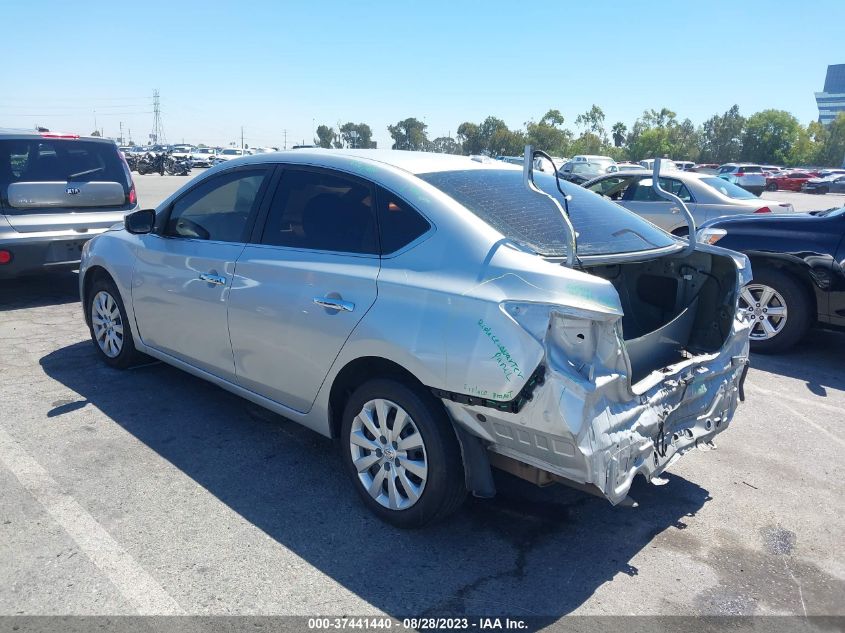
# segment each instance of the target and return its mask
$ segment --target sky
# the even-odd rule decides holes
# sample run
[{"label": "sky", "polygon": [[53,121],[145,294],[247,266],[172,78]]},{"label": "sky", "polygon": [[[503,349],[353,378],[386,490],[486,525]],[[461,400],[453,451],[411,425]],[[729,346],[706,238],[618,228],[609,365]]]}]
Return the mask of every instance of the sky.
[{"label": "sky", "polygon": [[63,2],[0,0],[0,23],[3,27],[0,81],[0,127],[31,128],[37,124],[56,130],[86,134],[100,128],[108,138],[130,133],[136,143],[146,142],[153,125],[152,94],[158,89],[166,141],[224,145],[244,139],[249,146],[281,146],[312,141],[317,124],[369,123],[379,147],[391,147],[387,126],[411,116],[426,122],[429,138],[456,134],[458,124],[494,115],[515,129],[555,108],[565,116],[565,125],[575,130],[575,117],[597,103],[605,112],[607,129],[618,120],[630,127],[645,109],[667,107],[697,124],[737,103],[745,116],[769,107],[789,111],[805,124],[818,116],[813,92],[822,90],[827,64],[845,63],[845,0],[818,1],[806,6],[784,1],[743,1],[599,2],[435,1],[300,2],[247,0]]}]

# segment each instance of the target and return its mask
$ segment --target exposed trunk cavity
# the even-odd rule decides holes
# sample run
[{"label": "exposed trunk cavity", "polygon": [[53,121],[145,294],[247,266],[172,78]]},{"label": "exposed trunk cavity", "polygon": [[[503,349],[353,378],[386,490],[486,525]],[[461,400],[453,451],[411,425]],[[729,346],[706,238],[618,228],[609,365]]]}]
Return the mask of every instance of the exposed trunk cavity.
[{"label": "exposed trunk cavity", "polygon": [[730,258],[697,251],[686,257],[668,256],[644,262],[588,267],[587,272],[610,281],[618,292],[624,312],[622,323],[623,335],[631,366],[633,385],[655,371],[696,355],[716,352],[722,347],[731,331],[736,299],[736,266]]}]

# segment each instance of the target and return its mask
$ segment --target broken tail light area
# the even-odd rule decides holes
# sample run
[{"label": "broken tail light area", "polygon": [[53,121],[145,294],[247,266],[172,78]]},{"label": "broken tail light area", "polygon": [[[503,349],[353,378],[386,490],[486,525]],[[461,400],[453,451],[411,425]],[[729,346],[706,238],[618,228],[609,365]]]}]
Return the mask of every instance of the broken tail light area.
[{"label": "broken tail light area", "polygon": [[[648,298],[646,291],[640,299],[621,299],[626,314],[528,302],[502,302],[499,308],[542,347],[543,379],[517,411],[443,398],[454,421],[483,442],[497,456],[493,463],[500,466],[501,456],[539,471],[547,480],[585,486],[616,504],[625,501],[634,477],[638,474],[655,483],[661,483],[660,474],[685,452],[694,448],[708,449],[714,436],[727,428],[739,402],[748,359],[748,320],[736,311],[736,289],[748,274],[746,262],[735,261],[729,256],[697,255],[656,266],[632,268],[634,275],[647,275],[648,285],[656,282],[650,277],[660,270],[691,287],[672,287],[672,293],[685,297],[682,308],[671,307],[659,326],[644,323],[646,310],[640,305],[639,323],[632,323],[638,302]],[[619,272],[620,295],[639,286],[635,283],[622,284],[625,273]],[[709,319],[725,319],[710,324]],[[701,283],[708,285],[702,294]]]}]

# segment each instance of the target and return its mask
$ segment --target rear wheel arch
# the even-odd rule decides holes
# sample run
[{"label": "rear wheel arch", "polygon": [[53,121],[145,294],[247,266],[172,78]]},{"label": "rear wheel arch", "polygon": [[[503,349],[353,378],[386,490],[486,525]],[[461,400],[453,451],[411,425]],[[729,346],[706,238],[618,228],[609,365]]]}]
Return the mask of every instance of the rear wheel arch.
[{"label": "rear wheel arch", "polygon": [[332,383],[329,395],[328,410],[331,437],[336,438],[340,437],[343,413],[350,396],[361,385],[375,378],[383,378],[392,379],[423,392],[428,392],[428,388],[411,372],[397,363],[381,357],[368,356],[357,358],[347,363],[337,374]]}]

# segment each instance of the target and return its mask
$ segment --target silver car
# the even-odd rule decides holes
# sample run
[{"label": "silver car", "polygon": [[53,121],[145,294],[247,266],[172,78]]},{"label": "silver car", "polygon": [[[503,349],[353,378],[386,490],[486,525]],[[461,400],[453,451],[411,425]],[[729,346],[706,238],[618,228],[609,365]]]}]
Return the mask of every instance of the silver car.
[{"label": "silver car", "polygon": [[744,255],[675,238],[598,195],[564,181],[559,193],[553,176],[503,163],[440,154],[377,150],[302,150],[249,157],[213,167],[152,210],[138,211],[85,247],[80,275],[81,299],[96,351],[112,367],[128,367],[142,352],[196,375],[329,437],[339,438],[344,467],[365,504],[382,519],[407,528],[442,518],[458,508],[468,490],[483,497],[495,494],[491,467],[504,469],[537,483],[566,482],[606,497],[612,504],[631,503],[627,493],[636,474],[660,484],[660,474],[685,451],[707,444],[729,425],[741,395],[748,354],[748,320],[737,312],[738,289],[751,279]]},{"label": "silver car", "polygon": [[[744,189],[713,175],[672,170],[668,172],[660,170],[667,175],[660,178],[661,186],[679,196],[692,213],[697,225],[721,216],[751,213],[790,212],[795,210],[791,204],[761,199]],[[641,171],[628,171],[596,178],[585,183],[583,187],[602,195],[645,218],[665,230],[679,236],[688,236],[688,226],[679,206],[660,197],[654,190],[652,184],[652,173]]]},{"label": "silver car", "polygon": [[76,267],[80,261],[82,246],[93,237],[122,220],[125,214],[137,208],[135,187],[125,158],[114,142],[106,139],[48,132],[40,133],[28,131],[0,130],[0,279],[58,269]]}]

